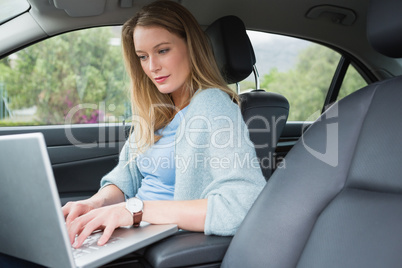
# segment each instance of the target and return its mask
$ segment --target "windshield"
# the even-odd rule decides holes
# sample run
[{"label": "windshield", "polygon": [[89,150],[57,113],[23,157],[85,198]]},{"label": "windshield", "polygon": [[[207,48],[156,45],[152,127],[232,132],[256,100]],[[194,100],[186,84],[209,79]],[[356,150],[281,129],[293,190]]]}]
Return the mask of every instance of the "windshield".
[{"label": "windshield", "polygon": [[30,7],[29,3],[25,0],[0,0],[0,24],[1,24],[21,14],[29,9]]}]

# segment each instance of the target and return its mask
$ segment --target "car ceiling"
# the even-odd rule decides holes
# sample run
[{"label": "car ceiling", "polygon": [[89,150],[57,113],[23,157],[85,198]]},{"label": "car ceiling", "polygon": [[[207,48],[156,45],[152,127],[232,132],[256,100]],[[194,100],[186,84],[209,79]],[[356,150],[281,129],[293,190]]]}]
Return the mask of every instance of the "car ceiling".
[{"label": "car ceiling", "polygon": [[[375,52],[370,46],[367,41],[365,28],[366,24],[366,11],[369,0],[229,0],[179,0],[179,2],[189,9],[204,28],[220,17],[227,15],[236,15],[244,21],[247,28],[257,30],[299,37],[329,45],[343,50],[368,67],[375,76],[380,79],[402,74],[402,61],[385,57]],[[6,55],[18,48],[41,39],[71,30],[102,25],[120,25],[137,12],[140,8],[152,0],[28,0],[31,6],[30,11],[0,26],[0,35],[3,40],[0,43],[0,55]],[[343,25],[342,21],[334,22],[337,16],[343,16],[333,13],[333,9],[348,12],[352,12],[355,16],[354,22],[350,25]],[[319,12],[317,18],[308,18],[307,14],[314,6]],[[7,42],[2,42],[6,38]]]}]

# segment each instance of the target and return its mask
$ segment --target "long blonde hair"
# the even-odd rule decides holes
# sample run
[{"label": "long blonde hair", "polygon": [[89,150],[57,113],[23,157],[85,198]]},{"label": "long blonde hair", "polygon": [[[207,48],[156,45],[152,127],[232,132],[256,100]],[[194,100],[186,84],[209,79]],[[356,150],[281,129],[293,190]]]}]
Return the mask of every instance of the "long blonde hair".
[{"label": "long blonde hair", "polygon": [[133,39],[133,34],[136,26],[155,26],[163,28],[185,40],[189,52],[190,66],[191,70],[185,88],[188,92],[189,98],[183,107],[188,104],[194,95],[195,91],[210,88],[218,88],[225,92],[231,97],[234,102],[238,103],[238,95],[230,89],[221,75],[216,63],[211,47],[205,34],[194,17],[188,10],[178,3],[165,0],[154,2],[142,8],[134,17],[130,19],[123,25],[122,34],[122,40],[123,52],[126,66],[131,82],[131,102],[133,114],[133,119],[130,137],[134,136],[134,141],[138,151],[142,152],[162,137],[154,135],[154,131],[162,128],[169,124],[176,112],[173,101],[170,94],[162,94],[148,77],[143,70],[139,59],[135,52],[136,51]]}]

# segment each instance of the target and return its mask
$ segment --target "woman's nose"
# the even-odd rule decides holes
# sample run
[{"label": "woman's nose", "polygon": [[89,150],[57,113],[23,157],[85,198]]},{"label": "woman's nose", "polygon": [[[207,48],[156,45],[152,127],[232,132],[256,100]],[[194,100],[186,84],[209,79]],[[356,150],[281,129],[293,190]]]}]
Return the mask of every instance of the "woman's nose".
[{"label": "woman's nose", "polygon": [[150,57],[149,68],[151,72],[155,72],[159,70],[160,70],[161,66],[160,68],[160,63],[157,57]]}]

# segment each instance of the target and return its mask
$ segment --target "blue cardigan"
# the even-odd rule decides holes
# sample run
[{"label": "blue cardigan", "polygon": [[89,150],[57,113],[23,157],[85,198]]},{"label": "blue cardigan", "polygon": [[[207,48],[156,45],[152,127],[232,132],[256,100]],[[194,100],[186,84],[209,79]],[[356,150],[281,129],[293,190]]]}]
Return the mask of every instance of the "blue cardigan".
[{"label": "blue cardigan", "polygon": [[[204,232],[208,235],[234,235],[246,214],[262,189],[266,182],[262,174],[253,145],[249,138],[249,133],[238,107],[227,94],[218,89],[207,89],[198,91],[189,104],[188,109],[176,133],[175,140],[175,152],[176,178],[174,200],[208,199],[207,213]],[[142,176],[137,167],[135,160],[136,153],[134,144],[130,144],[128,139],[121,152],[118,165],[108,174],[102,178],[101,188],[112,183],[122,190],[126,198],[134,197],[141,184]]]}]

